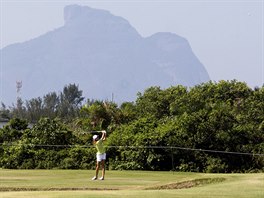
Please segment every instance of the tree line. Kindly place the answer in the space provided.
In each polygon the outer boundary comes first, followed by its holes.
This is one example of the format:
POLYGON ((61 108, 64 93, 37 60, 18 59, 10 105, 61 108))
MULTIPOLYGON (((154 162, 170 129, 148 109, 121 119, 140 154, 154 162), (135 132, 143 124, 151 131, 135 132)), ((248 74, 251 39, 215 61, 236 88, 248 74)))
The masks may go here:
POLYGON ((48 169, 52 168, 73 169, 94 169, 95 151, 91 141, 92 134, 87 131, 106 129, 109 133, 106 144, 107 150, 107 168, 117 170, 166 170, 208 172, 247 172, 264 171, 264 87, 251 89, 245 82, 230 81, 208 82, 189 88, 180 85, 162 89, 158 87, 150 87, 142 93, 138 93, 137 98, 134 102, 125 102, 120 105, 110 101, 86 100, 82 96, 82 92, 77 85, 73 84, 65 86, 62 92, 58 94, 54 92, 25 102, 19 99, 16 106, 9 108, 2 104, 0 112, 1 117, 11 120, 0 131, 0 168, 37 168, 48 169), (31 128, 28 123, 32 123, 31 128))
POLYGON ((84 99, 82 96, 82 92, 77 85, 73 84, 69 84, 63 88, 63 91, 58 93, 54 92, 50 92, 42 97, 32 98, 34 99, 24 101, 20 98, 17 99, 17 103, 11 107, 7 107, 2 102, 0 112, 0 117, 5 119, 16 118, 25 118, 28 122, 33 123, 37 122, 40 118, 44 117, 48 117, 52 119, 57 117, 70 120, 77 116, 78 116, 79 109, 81 104, 84 99))

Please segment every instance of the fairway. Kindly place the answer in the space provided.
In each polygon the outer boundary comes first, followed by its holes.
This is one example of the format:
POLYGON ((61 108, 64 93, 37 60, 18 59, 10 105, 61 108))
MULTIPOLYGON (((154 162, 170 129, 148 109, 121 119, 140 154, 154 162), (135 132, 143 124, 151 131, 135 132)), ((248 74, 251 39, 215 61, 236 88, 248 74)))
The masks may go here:
POLYGON ((12 197, 62 197, 64 198, 71 197, 142 197, 151 196, 151 198, 162 197, 183 197, 187 198, 196 197, 213 197, 260 198, 264 197, 264 173, 252 174, 214 174, 194 173, 172 172, 135 171, 107 171, 105 181, 91 181, 95 171, 87 170, 10 170, 2 169, 0 172, 0 190, 1 198, 12 197))

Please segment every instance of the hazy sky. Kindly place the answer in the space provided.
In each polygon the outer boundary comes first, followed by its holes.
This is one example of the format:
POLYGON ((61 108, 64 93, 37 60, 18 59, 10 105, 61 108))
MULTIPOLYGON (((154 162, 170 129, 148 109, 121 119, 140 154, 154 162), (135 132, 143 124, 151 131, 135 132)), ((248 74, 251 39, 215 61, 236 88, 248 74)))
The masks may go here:
POLYGON ((109 10, 112 14, 120 16, 128 20, 133 27, 144 37, 149 36, 157 32, 171 32, 186 38, 189 42, 195 54, 205 67, 213 81, 238 79, 240 81, 245 81, 250 87, 262 86, 264 82, 264 43, 263 39, 264 35, 264 0, 222 0, 194 1, 184 0, 159 1, 149 0, 142 1, 136 0, 132 1, 92 1, 40 0, 33 0, 29 1, 23 0, 0 0, 1 4, 0 15, 1 26, 0 47, 1 49, 6 46, 18 42, 23 42, 35 38, 64 24, 63 15, 63 10, 64 6, 72 4, 86 5, 95 8, 109 10))

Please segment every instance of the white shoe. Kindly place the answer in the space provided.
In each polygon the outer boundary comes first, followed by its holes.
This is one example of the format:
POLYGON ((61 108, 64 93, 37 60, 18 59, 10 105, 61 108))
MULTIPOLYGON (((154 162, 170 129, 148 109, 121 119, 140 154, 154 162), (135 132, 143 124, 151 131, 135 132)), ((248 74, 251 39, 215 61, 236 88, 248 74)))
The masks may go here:
POLYGON ((99 178, 99 180, 104 180, 104 177, 100 177, 102 178, 99 178))
POLYGON ((92 179, 92 180, 96 180, 97 178, 95 175, 92 179))

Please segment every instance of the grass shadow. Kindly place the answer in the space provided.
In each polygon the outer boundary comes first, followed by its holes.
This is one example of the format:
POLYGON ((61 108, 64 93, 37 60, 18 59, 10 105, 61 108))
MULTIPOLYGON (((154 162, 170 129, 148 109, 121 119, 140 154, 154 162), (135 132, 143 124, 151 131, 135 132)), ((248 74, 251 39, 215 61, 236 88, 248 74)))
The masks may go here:
POLYGON ((164 185, 154 186, 146 188, 144 189, 147 190, 162 190, 179 189, 190 188, 200 186, 214 183, 218 183, 222 182, 226 180, 225 178, 204 178, 202 179, 197 179, 185 181, 173 183, 166 184, 164 185))

